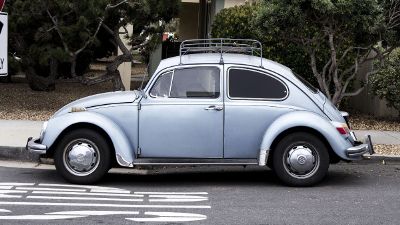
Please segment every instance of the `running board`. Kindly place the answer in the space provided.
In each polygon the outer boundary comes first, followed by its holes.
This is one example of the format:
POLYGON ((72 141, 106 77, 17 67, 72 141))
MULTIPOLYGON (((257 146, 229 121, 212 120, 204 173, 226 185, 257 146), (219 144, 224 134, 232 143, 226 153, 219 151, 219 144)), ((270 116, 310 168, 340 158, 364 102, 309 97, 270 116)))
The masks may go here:
POLYGON ((256 159, 195 159, 191 158, 189 159, 183 158, 179 159, 175 158, 174 159, 164 158, 139 158, 139 159, 134 160, 133 165, 258 165, 258 160, 256 159))

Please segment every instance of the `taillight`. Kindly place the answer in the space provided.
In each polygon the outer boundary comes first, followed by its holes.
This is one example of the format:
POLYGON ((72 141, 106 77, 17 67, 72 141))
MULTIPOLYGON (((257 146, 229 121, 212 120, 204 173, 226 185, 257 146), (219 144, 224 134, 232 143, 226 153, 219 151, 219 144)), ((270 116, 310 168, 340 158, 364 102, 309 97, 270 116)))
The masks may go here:
POLYGON ((332 122, 332 123, 340 134, 342 135, 346 135, 350 133, 350 131, 347 125, 348 124, 337 122, 332 122))
POLYGON ((346 129, 347 128, 341 127, 336 127, 336 128, 340 134, 344 135, 348 133, 346 129))

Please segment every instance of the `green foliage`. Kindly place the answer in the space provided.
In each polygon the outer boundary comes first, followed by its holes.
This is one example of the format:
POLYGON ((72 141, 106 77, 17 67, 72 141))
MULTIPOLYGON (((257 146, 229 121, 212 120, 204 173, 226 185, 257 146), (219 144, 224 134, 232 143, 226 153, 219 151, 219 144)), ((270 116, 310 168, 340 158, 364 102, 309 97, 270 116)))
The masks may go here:
POLYGON ((212 27, 212 37, 219 38, 255 39, 261 41, 263 45, 263 53, 264 57, 283 64, 289 67, 296 72, 315 85, 316 83, 309 66, 309 58, 301 48, 295 44, 285 41, 279 38, 276 38, 272 35, 267 35, 262 33, 255 19, 261 9, 261 5, 258 3, 252 4, 246 3, 246 4, 223 9, 216 15, 212 27))
POLYGON ((387 106, 392 107, 399 111, 400 116, 400 49, 398 49, 392 53, 386 61, 384 65, 378 73, 374 75, 370 78, 371 86, 371 92, 374 94, 387 101, 387 106))
MULTIPOLYGON (((72 52, 80 49, 95 31, 99 22, 99 18, 103 16, 105 12, 105 8, 109 1, 103 0, 68 1, 64 0, 51 1, 39 0, 26 1, 22 0, 9 1, 5 10, 9 13, 9 26, 10 46, 9 51, 16 54, 23 59, 22 63, 23 68, 31 66, 36 70, 39 76, 47 77, 49 74, 49 59, 55 59, 60 63, 59 73, 63 75, 69 75, 70 56, 63 43, 64 42, 72 52), (48 14, 48 12, 56 19, 59 30, 63 37, 62 41, 53 22, 48 14)), ((112 37, 103 31, 102 38, 95 39, 82 54, 85 58, 78 56, 77 72, 80 76, 88 67, 93 58, 98 58, 110 55, 116 47, 108 41, 112 37)))
POLYGON ((321 89, 335 104, 339 105, 344 96, 351 96, 358 92, 348 92, 347 88, 351 87, 351 83, 354 78, 353 74, 357 71, 357 63, 362 64, 371 49, 380 42, 387 46, 398 46, 400 42, 400 35, 398 22, 393 21, 396 15, 392 13, 392 23, 389 17, 390 12, 399 12, 394 0, 321 0, 263 0, 256 19, 257 27, 263 35, 272 37, 285 46, 292 46, 303 52, 304 59, 308 59, 308 64, 321 89), (315 64, 312 62, 315 57, 315 64))
POLYGON ((246 4, 229 8, 222 9, 215 17, 214 21, 212 25, 212 31, 211 33, 212 37, 219 38, 254 39, 259 39, 261 35, 258 35, 257 31, 254 27, 253 19, 256 15, 259 5, 246 3, 246 4))
MULTIPOLYGON (((161 34, 162 30, 160 26, 154 26, 160 21, 168 21, 178 14, 180 0, 165 0, 161 1, 153 0, 130 0, 113 8, 106 10, 107 4, 114 5, 122 2, 122 0, 71 0, 32 0, 28 1, 22 0, 14 0, 6 3, 6 10, 9 14, 10 49, 10 54, 14 53, 23 59, 22 64, 23 70, 32 66, 39 76, 47 77, 49 73, 49 59, 55 59, 59 64, 59 75, 70 76, 71 54, 84 47, 86 42, 92 40, 84 50, 77 55, 77 74, 82 75, 87 69, 90 63, 95 59, 109 56, 117 50, 113 35, 101 27, 96 37, 92 38, 98 27, 101 18, 104 18, 104 23, 113 31, 118 32, 119 28, 128 24, 133 24, 132 45, 140 44, 149 36, 161 34)), ((149 50, 143 52, 148 54, 149 50)), ((154 44, 149 47, 154 47, 154 44)))

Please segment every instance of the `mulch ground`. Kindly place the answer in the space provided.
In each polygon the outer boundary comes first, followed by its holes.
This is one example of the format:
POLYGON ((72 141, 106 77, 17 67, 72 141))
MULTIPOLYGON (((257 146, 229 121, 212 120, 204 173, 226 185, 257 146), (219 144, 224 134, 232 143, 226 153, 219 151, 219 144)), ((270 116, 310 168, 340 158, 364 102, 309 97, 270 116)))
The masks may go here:
POLYGON ((383 145, 379 144, 381 145, 374 145, 374 149, 377 154, 386 155, 400 155, 400 145, 383 145))
POLYGON ((380 119, 370 116, 366 115, 354 114, 350 114, 350 124, 352 129, 357 130, 379 130, 392 131, 396 131, 400 132, 400 118, 378 118, 380 119))
POLYGON ((41 121, 48 120, 51 116, 54 113, 63 106, 71 102, 80 98, 99 93, 112 91, 112 86, 111 82, 94 85, 89 87, 78 83, 56 83, 56 90, 51 92, 44 92, 32 91, 24 80, 17 80, 12 83, 0 83, 0 119, 9 120, 32 120, 41 121))

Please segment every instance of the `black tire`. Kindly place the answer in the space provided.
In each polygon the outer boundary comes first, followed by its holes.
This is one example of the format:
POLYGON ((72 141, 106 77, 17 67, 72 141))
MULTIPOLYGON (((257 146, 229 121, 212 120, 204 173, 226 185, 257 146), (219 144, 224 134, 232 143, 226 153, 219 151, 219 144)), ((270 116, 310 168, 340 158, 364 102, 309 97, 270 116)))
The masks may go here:
MULTIPOLYGON (((58 144, 54 154, 54 160, 57 171, 64 179, 72 183, 79 184, 92 184, 98 182, 108 171, 111 167, 111 148, 105 138, 97 132, 91 129, 81 128, 82 129, 77 129, 67 133, 58 144), (74 165, 72 164, 69 155, 73 147, 80 146, 83 144, 85 148, 90 150, 91 154, 90 163, 89 167, 94 167, 86 171, 86 168, 82 169, 81 173, 78 168, 74 168, 74 165)), ((77 158, 82 157, 79 154, 77 158)))
POLYGON ((285 184, 291 186, 311 186, 320 182, 327 174, 329 166, 329 155, 327 147, 319 138, 312 134, 304 132, 296 132, 288 135, 281 140, 279 142, 273 151, 272 158, 272 168, 277 177, 285 184), (299 170, 303 169, 306 171, 297 172, 295 167, 300 168, 299 170))

